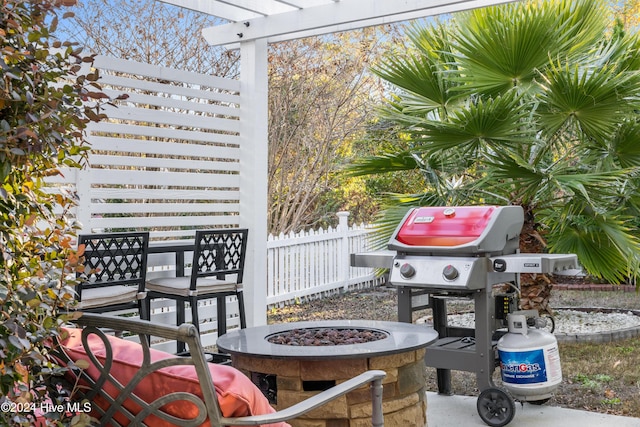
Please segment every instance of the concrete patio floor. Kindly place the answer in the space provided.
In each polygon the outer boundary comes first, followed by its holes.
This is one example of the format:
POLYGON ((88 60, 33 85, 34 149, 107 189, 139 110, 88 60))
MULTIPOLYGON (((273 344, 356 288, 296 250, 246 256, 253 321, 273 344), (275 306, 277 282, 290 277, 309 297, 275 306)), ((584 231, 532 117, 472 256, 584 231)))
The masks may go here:
MULTIPOLYGON (((513 419, 507 426, 520 427, 548 427, 554 425, 560 425, 564 427, 640 427, 640 418, 625 417, 543 405, 538 406, 524 403, 524 407, 516 401, 516 411, 513 419)), ((464 427, 487 426, 479 416, 476 408, 477 396, 448 396, 440 395, 434 392, 427 392, 427 419, 428 427, 464 427)))

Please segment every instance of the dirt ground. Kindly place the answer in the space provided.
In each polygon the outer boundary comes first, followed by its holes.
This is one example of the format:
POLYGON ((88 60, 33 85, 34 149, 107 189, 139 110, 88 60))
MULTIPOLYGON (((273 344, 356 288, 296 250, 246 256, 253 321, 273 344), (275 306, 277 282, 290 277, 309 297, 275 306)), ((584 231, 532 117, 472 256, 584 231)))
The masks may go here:
MULTIPOLYGON (((563 374, 563 381, 547 404, 557 406, 640 418, 640 337, 606 344, 559 344, 563 374)), ((269 323, 333 319, 369 319, 393 321, 397 320, 397 302, 395 289, 383 287, 346 293, 273 309, 268 314, 269 323)), ((628 309, 640 309, 640 296, 637 292, 577 290, 553 290, 551 302, 552 307, 598 307, 628 309)), ((473 396, 479 394, 474 373, 470 372, 452 371, 452 393, 473 396)), ((437 391, 436 370, 427 366, 428 386, 431 391, 437 391)), ((462 299, 457 309, 467 311, 474 306, 462 299)), ((430 309, 414 313, 414 320, 430 314, 430 309)), ((495 384, 500 385, 499 370, 495 370, 494 377, 495 384)))

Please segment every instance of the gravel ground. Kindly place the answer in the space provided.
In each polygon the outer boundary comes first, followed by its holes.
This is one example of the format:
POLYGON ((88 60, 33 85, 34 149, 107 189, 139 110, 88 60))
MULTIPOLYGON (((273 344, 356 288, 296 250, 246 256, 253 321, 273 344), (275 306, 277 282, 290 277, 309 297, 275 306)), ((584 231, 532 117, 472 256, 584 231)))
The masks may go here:
POLYGON ((552 307, 560 308, 563 307, 596 307, 625 309, 640 310, 640 294, 636 292, 606 291, 552 291, 551 303, 552 307))
MULTIPOLYGON (((565 308, 554 311, 554 317, 556 322, 555 333, 574 334, 591 334, 599 332, 610 332, 614 326, 616 329, 625 329, 640 326, 640 316, 635 314, 631 311, 625 311, 609 313, 605 312, 582 311, 565 308)), ((474 327, 475 313, 463 313, 461 314, 451 315, 448 320, 450 325, 462 327, 474 327)))
MULTIPOLYGON (((341 319, 367 319, 389 321, 397 321, 397 300, 395 288, 382 286, 377 288, 355 291, 322 298, 280 308, 273 308, 268 314, 268 323, 275 323, 314 320, 341 319)), ((551 306, 557 308, 578 308, 582 307, 597 308, 612 308, 628 310, 640 310, 640 294, 632 292, 612 291, 572 291, 552 291, 551 306)), ((458 299, 448 303, 449 314, 466 313, 473 310, 473 303, 466 299, 458 299)), ((430 315, 430 310, 416 311, 413 316, 414 321, 430 315)), ((614 321, 609 325, 617 325, 614 321)))

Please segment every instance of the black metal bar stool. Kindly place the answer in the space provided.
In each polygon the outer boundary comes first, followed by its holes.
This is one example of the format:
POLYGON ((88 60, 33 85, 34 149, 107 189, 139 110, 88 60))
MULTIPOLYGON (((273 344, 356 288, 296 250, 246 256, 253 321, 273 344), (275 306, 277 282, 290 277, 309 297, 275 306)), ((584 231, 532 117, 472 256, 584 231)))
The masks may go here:
POLYGON ((124 232, 120 233, 109 233, 80 235, 78 239, 78 247, 80 255, 84 258, 84 269, 76 274, 82 280, 76 287, 76 298, 78 302, 76 309, 87 312, 100 313, 136 308, 141 319, 150 320, 150 312, 145 292, 145 287, 147 264, 147 253, 149 237, 149 232, 124 232))
POLYGON ((236 295, 239 307, 240 327, 245 329, 246 325, 242 282, 248 233, 248 229, 213 229, 213 230, 196 230, 192 270, 191 275, 186 277, 171 277, 151 279, 147 281, 146 288, 149 299, 164 298, 176 300, 177 321, 178 325, 184 322, 184 304, 188 302, 191 306, 192 322, 199 330, 198 300, 217 298, 217 324, 219 336, 225 334, 227 329, 226 296, 236 295))

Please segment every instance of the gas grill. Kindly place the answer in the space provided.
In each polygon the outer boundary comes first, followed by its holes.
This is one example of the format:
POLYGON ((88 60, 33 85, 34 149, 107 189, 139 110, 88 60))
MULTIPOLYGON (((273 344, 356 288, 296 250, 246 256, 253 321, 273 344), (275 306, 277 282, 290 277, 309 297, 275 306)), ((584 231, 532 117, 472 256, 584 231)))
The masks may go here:
POLYGON ((390 268, 390 284, 398 288, 398 321, 411 323, 413 310, 432 308, 434 329, 439 333, 439 339, 426 350, 425 365, 436 368, 439 393, 451 395, 450 370, 475 371, 479 391, 495 388, 492 378, 497 362, 496 343, 506 327, 506 315, 518 309, 519 273, 555 273, 578 268, 577 256, 570 254, 553 254, 519 253, 519 237, 524 221, 523 209, 519 206, 462 206, 458 207, 423 207, 411 209, 397 227, 390 240, 386 251, 352 254, 351 265, 358 267, 390 268), (447 302, 462 298, 473 300, 475 313, 475 328, 450 327, 447 322, 447 302), (493 285, 506 284, 509 291, 496 293, 493 285))

